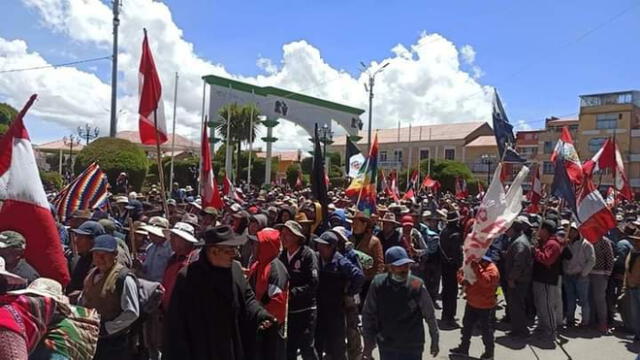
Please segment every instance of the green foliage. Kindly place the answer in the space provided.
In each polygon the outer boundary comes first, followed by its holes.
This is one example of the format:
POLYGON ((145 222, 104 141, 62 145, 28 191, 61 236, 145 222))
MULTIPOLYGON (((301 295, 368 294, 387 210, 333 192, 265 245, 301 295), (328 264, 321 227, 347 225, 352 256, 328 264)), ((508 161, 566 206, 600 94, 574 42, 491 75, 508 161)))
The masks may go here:
POLYGON ((295 187, 298 177, 299 173, 301 170, 300 166, 297 164, 292 164, 287 167, 286 172, 286 180, 289 185, 293 187, 295 187))
MULTIPOLYGON (((220 134, 222 139, 226 144, 227 134, 227 122, 230 121, 229 134, 229 142, 235 147, 236 155, 236 159, 241 158, 241 144, 250 142, 255 140, 257 130, 260 123, 258 119, 260 112, 256 105, 250 104, 240 105, 236 103, 232 103, 224 106, 218 112, 220 119, 216 129, 220 134)), ((241 166, 240 162, 236 162, 236 172, 238 173, 241 166)))
POLYGON ((5 124, 0 124, 0 136, 1 136, 8 131, 9 126, 5 124))
MULTIPOLYGON (((475 181, 472 173, 466 164, 457 161, 447 160, 423 160, 421 163, 421 169, 423 174, 426 174, 428 169, 428 161, 431 161, 431 178, 439 181, 442 186, 442 191, 455 191, 455 178, 460 177, 466 181, 469 186, 474 181, 475 181)), ((405 179, 406 177, 406 171, 405 173, 405 179)))
MULTIPOLYGON (((197 186, 197 182, 199 169, 199 157, 193 156, 187 158, 179 160, 174 160, 174 182, 176 182, 182 187, 189 185, 195 188, 197 186)), ((168 180, 170 175, 170 158, 164 165, 164 172, 167 180, 166 184, 168 184, 168 180)))
POLYGON ((58 191, 62 189, 63 183, 63 179, 61 175, 57 172, 40 172, 40 177, 45 190, 50 191, 58 191))
MULTIPOLYGON (((342 168, 344 167, 340 157, 340 153, 336 152, 330 152, 329 151, 327 155, 331 166, 331 171, 332 173, 335 166, 338 170, 340 174, 335 176, 343 176, 342 168)), ((301 159, 301 167, 304 174, 311 174, 312 170, 313 162, 313 156, 301 159)), ((310 153, 313 154, 313 152, 310 153)))
POLYGON ((313 157, 309 157, 301 160, 301 168, 303 172, 303 174, 311 174, 312 170, 313 162, 313 157))
POLYGON ((4 124, 7 125, 17 116, 18 112, 16 109, 9 105, 5 103, 0 103, 0 124, 4 124))
POLYGON ((96 140, 91 143, 78 153, 75 164, 75 173, 78 174, 94 161, 97 161, 103 171, 105 171, 112 186, 115 186, 115 182, 118 176, 122 172, 126 172, 129 176, 129 183, 135 191, 140 191, 148 170, 149 162, 143 150, 135 144, 127 140, 114 138, 103 137, 96 140))
POLYGON ((481 180, 475 179, 474 179, 467 183, 467 187, 470 194, 477 194, 479 193, 478 188, 478 183, 480 183, 485 191, 487 190, 487 186, 486 182, 481 180))

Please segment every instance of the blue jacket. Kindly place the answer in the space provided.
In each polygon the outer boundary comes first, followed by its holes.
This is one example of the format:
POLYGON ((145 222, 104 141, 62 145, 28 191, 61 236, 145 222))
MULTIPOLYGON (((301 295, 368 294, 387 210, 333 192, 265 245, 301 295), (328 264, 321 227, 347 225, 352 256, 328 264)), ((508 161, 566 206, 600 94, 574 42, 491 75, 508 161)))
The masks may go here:
POLYGON ((346 295, 352 296, 359 293, 365 280, 363 271, 346 257, 336 251, 330 262, 326 263, 322 260, 319 261, 320 282, 323 278, 323 273, 332 275, 332 277, 340 277, 348 283, 346 290, 346 295))

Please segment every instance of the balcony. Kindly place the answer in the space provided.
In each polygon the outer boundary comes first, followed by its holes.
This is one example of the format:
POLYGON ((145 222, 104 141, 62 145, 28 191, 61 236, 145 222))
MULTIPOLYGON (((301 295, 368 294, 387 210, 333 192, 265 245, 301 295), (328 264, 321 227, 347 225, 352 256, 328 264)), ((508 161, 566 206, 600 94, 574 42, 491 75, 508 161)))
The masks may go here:
POLYGON ((402 166, 402 161, 398 160, 379 160, 378 163, 378 167, 382 169, 400 169, 402 166))

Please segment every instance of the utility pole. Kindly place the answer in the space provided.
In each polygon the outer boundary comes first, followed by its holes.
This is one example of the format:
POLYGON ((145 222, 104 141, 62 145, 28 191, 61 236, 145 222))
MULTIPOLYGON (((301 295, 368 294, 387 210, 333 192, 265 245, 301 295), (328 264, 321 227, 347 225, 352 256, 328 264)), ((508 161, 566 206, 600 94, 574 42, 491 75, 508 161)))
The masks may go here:
POLYGON ((110 137, 115 137, 117 132, 117 118, 116 113, 117 109, 117 86, 118 40, 119 12, 121 4, 121 0, 112 0, 113 22, 113 43, 112 66, 111 98, 111 101, 110 137))
POLYGON ((375 83, 375 77, 378 73, 382 72, 384 68, 386 68, 389 64, 388 62, 381 66, 376 71, 372 73, 367 70, 367 66, 361 61, 362 68, 363 66, 363 71, 367 72, 368 79, 368 83, 369 84, 365 83, 365 89, 369 94, 369 100, 368 123, 368 134, 367 132, 368 141, 367 154, 370 154, 371 143, 372 119, 372 107, 373 99, 374 95, 373 90, 375 83))

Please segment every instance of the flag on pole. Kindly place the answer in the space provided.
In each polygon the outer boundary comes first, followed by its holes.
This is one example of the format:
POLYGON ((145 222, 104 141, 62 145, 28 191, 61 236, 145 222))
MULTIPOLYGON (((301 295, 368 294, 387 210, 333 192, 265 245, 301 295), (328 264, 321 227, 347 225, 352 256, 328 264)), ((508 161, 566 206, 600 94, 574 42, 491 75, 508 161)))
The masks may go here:
POLYGON ((619 193, 622 198, 629 200, 633 200, 633 195, 630 184, 626 176, 622 156, 615 142, 610 138, 605 142, 600 150, 595 154, 591 160, 586 161, 583 165, 584 173, 590 176, 595 172, 609 169, 612 171, 614 178, 614 187, 619 193))
POLYGON ((505 162, 525 162, 526 160, 521 157, 513 148, 515 145, 515 138, 513 132, 513 126, 510 124, 498 94, 497 89, 494 88, 493 105, 492 112, 493 128, 499 153, 499 158, 505 162))
POLYGON ((108 183, 106 174, 100 168, 97 163, 94 162, 69 184, 64 188, 60 192, 52 202, 60 222, 64 223, 75 212, 80 210, 100 208, 108 198, 108 183))
POLYGON ((160 81, 148 42, 146 29, 145 28, 142 46, 142 53, 139 68, 139 94, 140 98, 139 111, 139 130, 141 142, 146 145, 155 145, 158 139, 160 145, 168 141, 168 139, 164 114, 164 107, 162 99, 162 91, 160 81))
POLYGON ((295 185, 296 189, 302 189, 303 186, 302 173, 299 169, 295 185))
POLYGON ((465 199, 468 195, 467 185, 465 180, 462 178, 456 175, 455 180, 455 195, 456 199, 465 199))
POLYGON ((480 180, 477 180, 478 193, 477 194, 477 199, 480 200, 484 197, 485 193, 485 191, 480 180))
POLYGON ((439 190, 440 186, 440 185, 439 181, 433 179, 428 175, 426 175, 422 183, 422 186, 425 188, 430 189, 437 192, 439 190))
POLYGON ((389 175, 389 180, 391 195, 395 202, 398 202, 399 198, 399 191, 397 178, 397 174, 396 170, 392 170, 392 171, 389 175))
POLYGON ((407 184, 407 192, 409 192, 409 190, 416 189, 417 182, 419 177, 418 171, 414 169, 410 176, 409 182, 407 184))
POLYGON ((203 131, 201 141, 200 177, 199 187, 202 204, 202 208, 212 207, 221 210, 224 206, 217 184, 213 169, 211 158, 211 154, 207 126, 203 126, 203 131))
POLYGON ((380 169, 378 176, 380 179, 380 188, 383 193, 387 196, 391 196, 391 194, 387 180, 383 169, 380 169))
POLYGON ((11 230, 22 234, 26 240, 25 258, 27 262, 35 268, 41 276, 54 279, 64 286, 69 282, 70 278, 67 262, 64 255, 57 228, 40 178, 28 132, 23 123, 23 117, 36 99, 36 95, 32 95, 29 100, 13 121, 9 129, 0 140, 0 204, 0 231, 11 230))
POLYGON ((502 164, 498 164, 490 185, 478 209, 472 229, 465 239, 463 246, 464 261, 463 266, 464 278, 471 283, 476 282, 476 277, 471 265, 472 262, 477 261, 482 257, 495 239, 509 228, 522 209, 521 201, 522 197, 522 184, 529 171, 528 167, 523 166, 506 193, 500 179, 501 168, 502 164))
POLYGON ((542 184, 540 180, 540 167, 538 164, 532 172, 531 190, 528 192, 527 196, 530 203, 527 209, 527 213, 540 213, 539 204, 542 197, 542 184))
POLYGON ((577 207, 575 186, 570 179, 567 166, 565 166, 565 161, 563 157, 558 157, 555 159, 554 170, 554 175, 551 187, 551 195, 564 200, 566 206, 570 208, 574 214, 577 214, 577 207))
POLYGON ((322 218, 324 222, 328 219, 328 206, 329 202, 326 176, 324 160, 322 154, 322 149, 318 132, 318 125, 316 122, 314 130, 314 147, 312 171, 311 182, 312 193, 314 197, 322 206, 322 218))
POLYGON ((349 186, 345 191, 345 194, 352 197, 357 197, 357 208, 361 211, 368 215, 375 213, 376 209, 376 197, 377 193, 376 188, 376 179, 378 171, 377 167, 378 149, 378 139, 376 133, 369 154, 361 172, 354 178, 349 186))
POLYGON ((610 209, 616 205, 616 199, 614 187, 610 186, 607 191, 606 204, 610 209))
POLYGON ((569 131, 567 126, 563 127, 561 135, 552 154, 551 153, 550 161, 556 163, 557 158, 563 159, 562 163, 565 167, 567 176, 573 184, 580 184, 583 176, 582 166, 569 131))
POLYGON ((350 177, 356 177, 365 161, 365 157, 357 147, 351 140, 348 135, 346 138, 346 148, 345 152, 346 164, 346 174, 350 177))
POLYGON ((581 235, 590 242, 594 243, 598 241, 612 229, 616 226, 616 221, 614 216, 611 211, 607 206, 600 192, 595 186, 590 175, 586 175, 583 179, 583 183, 578 196, 577 210, 576 217, 578 221, 578 229, 581 235))

